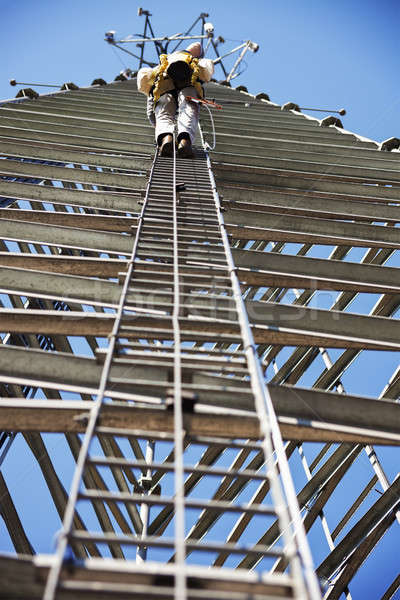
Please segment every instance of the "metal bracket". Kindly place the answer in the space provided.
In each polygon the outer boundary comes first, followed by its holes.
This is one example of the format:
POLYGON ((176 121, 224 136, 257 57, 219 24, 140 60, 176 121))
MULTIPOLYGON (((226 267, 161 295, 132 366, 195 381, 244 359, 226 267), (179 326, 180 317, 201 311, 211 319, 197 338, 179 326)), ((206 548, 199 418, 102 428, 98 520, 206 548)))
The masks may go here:
POLYGON ((40 96, 39 95, 36 91, 31 88, 26 88, 19 90, 20 91, 16 94, 16 98, 25 97, 27 97, 31 99, 36 99, 40 96))
MULTIPOLYGON (((301 113, 299 105, 293 102, 287 102, 281 106, 281 110, 294 110, 301 113)), ((256 97, 257 99, 257 96, 256 97)))
POLYGON ((321 126, 330 126, 332 125, 343 129, 343 125, 340 119, 331 115, 321 120, 320 125, 321 126))
POLYGON ((381 151, 391 151, 400 147, 400 139, 396 137, 391 137, 381 142, 379 149, 381 151))
POLYGON ((90 414, 88 411, 87 413, 83 413, 79 415, 74 416, 73 419, 76 422, 81 424, 85 426, 88 424, 90 416, 90 414))
POLYGON ((151 489, 153 480, 151 474, 150 476, 146 476, 142 475, 138 480, 138 482, 139 486, 144 490, 142 491, 149 492, 151 489))

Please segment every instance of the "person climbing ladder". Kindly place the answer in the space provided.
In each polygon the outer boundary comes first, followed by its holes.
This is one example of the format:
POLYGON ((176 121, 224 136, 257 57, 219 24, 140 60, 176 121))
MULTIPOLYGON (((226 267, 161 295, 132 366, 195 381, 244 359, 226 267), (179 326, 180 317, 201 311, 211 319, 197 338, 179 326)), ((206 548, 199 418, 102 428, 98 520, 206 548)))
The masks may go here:
POLYGON ((199 112, 199 103, 185 98, 190 95, 193 99, 205 97, 201 83, 210 81, 214 70, 213 60, 201 58, 202 50, 200 42, 192 43, 185 51, 177 51, 168 55, 164 54, 160 55, 160 64, 154 68, 145 67, 139 70, 137 77, 138 90, 147 95, 147 115, 150 121, 155 127, 155 137, 161 156, 168 157, 173 156, 173 135, 175 128, 175 121, 177 128, 177 153, 180 158, 190 158, 194 157, 192 146, 197 128, 199 112))

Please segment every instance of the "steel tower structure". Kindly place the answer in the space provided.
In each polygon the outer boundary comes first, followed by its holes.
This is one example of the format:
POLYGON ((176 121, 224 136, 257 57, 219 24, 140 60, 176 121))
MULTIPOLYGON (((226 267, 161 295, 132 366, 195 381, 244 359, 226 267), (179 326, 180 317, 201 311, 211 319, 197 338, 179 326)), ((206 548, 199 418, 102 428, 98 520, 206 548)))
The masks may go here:
MULTIPOLYGON (((381 394, 370 398, 348 394, 345 388, 368 350, 382 357, 399 350, 400 326, 395 317, 399 304, 398 272, 391 262, 399 246, 399 153, 390 152, 395 140, 380 145, 343 131, 334 117, 319 121, 302 115, 296 105, 275 106, 264 93, 252 97, 246 90, 210 83, 207 92, 225 107, 214 116, 218 147, 209 157, 206 141, 212 139, 209 116, 202 116, 195 160, 161 158, 155 153, 152 128, 146 123, 143 97, 137 93, 135 79, 2 103, 0 110, 1 162, 1 284, 0 409, 1 447, 0 508, 2 519, 1 598, 118 598, 233 599, 351 597, 351 580, 368 557, 381 550, 384 535, 397 527, 400 479, 386 470, 374 446, 398 446, 400 439, 399 410, 399 370, 388 380, 382 366, 381 394), (17 464, 26 463, 24 480, 17 464), (309 535, 314 568, 305 534, 309 535)), ((391 598, 400 585, 395 572, 390 582, 382 582, 382 598, 391 598)))

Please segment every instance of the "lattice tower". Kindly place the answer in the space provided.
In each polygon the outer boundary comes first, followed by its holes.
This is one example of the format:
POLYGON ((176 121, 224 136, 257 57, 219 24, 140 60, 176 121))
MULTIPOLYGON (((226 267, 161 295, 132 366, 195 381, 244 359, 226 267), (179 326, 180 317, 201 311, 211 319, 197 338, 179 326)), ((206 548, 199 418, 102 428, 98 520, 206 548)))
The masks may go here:
MULTIPOLYGON (((132 80, 4 103, 0 108, 1 164, 1 315, 0 407, 1 447, 0 508, 5 532, 3 550, 14 550, 14 556, 0 555, 0 568, 5 574, 1 598, 154 598, 235 600, 273 598, 350 598, 349 583, 369 555, 380 550, 383 536, 397 520, 400 480, 386 471, 374 447, 399 445, 399 370, 387 381, 383 365, 380 397, 370 398, 346 394, 343 376, 361 364, 367 349, 383 359, 399 349, 400 327, 395 317, 400 296, 394 252, 399 248, 399 153, 379 151, 379 145, 343 131, 338 120, 313 120, 294 110, 212 82, 206 93, 225 106, 215 117, 217 147, 210 157, 203 142, 212 136, 208 114, 202 116, 195 159, 160 158, 155 151, 152 128, 146 123, 143 99, 132 80), (32 506, 30 481, 41 490, 43 502, 32 506), (16 461, 37 470, 23 482, 16 461), (314 569, 305 533, 310 533, 314 569), (330 306, 318 305, 328 295, 330 306), (50 543, 57 529, 55 549, 50 543)), ((399 586, 399 578, 382 585, 383 598, 390 598, 399 586)))

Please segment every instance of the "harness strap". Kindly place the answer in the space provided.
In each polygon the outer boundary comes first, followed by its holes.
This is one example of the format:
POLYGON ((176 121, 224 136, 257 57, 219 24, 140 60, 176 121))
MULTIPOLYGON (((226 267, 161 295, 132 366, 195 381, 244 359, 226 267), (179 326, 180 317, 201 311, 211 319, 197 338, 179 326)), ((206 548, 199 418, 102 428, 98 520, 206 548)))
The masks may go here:
MULTIPOLYGON (((153 96, 154 100, 154 105, 156 105, 161 95, 160 85, 161 81, 169 66, 168 55, 164 54, 160 54, 160 63, 154 70, 154 82, 150 92, 153 96)), ((204 93, 199 78, 199 71, 198 58, 193 57, 190 53, 185 51, 181 54, 187 54, 185 61, 192 70, 191 80, 190 83, 196 90, 200 98, 204 98, 204 93)))

